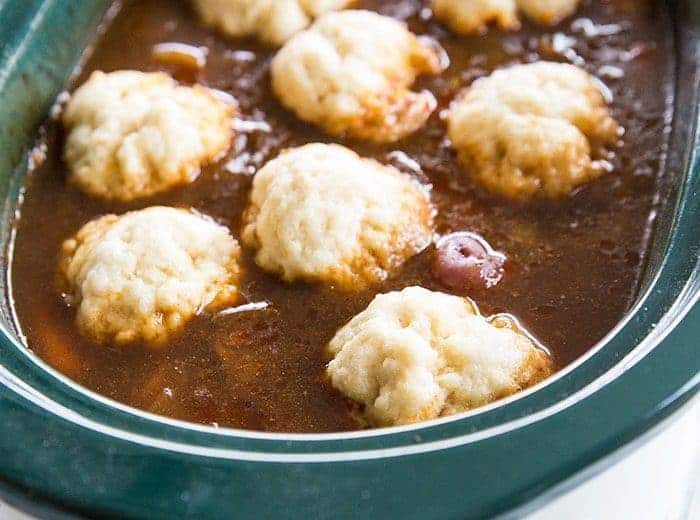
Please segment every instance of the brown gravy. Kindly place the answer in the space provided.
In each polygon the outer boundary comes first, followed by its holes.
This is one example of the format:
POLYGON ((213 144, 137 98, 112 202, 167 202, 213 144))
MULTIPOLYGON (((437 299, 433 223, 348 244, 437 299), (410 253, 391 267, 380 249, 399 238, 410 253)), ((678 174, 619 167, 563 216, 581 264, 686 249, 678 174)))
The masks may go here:
MULTIPOLYGON (((441 105, 423 130, 398 144, 383 146, 338 140, 361 153, 393 164, 433 184, 432 198, 438 209, 437 228, 440 233, 461 230, 477 231, 508 257, 504 279, 495 287, 471 294, 485 314, 510 311, 552 352, 559 368, 578 358, 620 320, 635 297, 652 227, 656 188, 665 150, 673 66, 669 21, 662 2, 647 0, 585 1, 576 18, 551 29, 527 25, 518 33, 504 33, 493 28, 483 37, 456 37, 427 17, 428 0, 363 0, 358 6, 407 20, 414 31, 436 37, 449 53, 452 67, 439 77, 422 79, 418 87, 433 90, 441 105), (614 171, 564 201, 518 204, 489 196, 472 184, 444 143, 444 125, 439 115, 460 88, 504 64, 540 59, 577 62, 602 78, 614 95, 613 114, 627 131, 614 162, 614 171), (418 162, 420 173, 402 165, 398 151, 418 162)), ((243 302, 269 301, 270 309, 227 316, 200 315, 167 345, 157 350, 143 345, 113 348, 91 344, 76 332, 73 309, 67 308, 53 285, 59 244, 92 218, 110 212, 119 213, 156 204, 193 207, 228 225, 237 238, 253 172, 284 147, 331 139, 282 110, 268 87, 268 65, 272 52, 250 40, 230 40, 200 25, 185 2, 166 0, 128 1, 99 40, 76 84, 84 81, 91 70, 137 69, 151 71, 161 68, 151 55, 153 44, 178 41, 210 48, 206 67, 196 74, 165 68, 185 84, 194 81, 231 93, 239 100, 242 119, 267 121, 272 132, 238 133, 234 152, 206 170, 193 185, 129 205, 93 200, 65 183, 60 124, 48 120, 40 134, 48 146, 45 160, 29 173, 17 232, 12 280, 18 318, 30 348, 46 362, 88 388, 116 400, 152 412, 194 422, 267 431, 322 432, 358 429, 346 402, 323 383, 324 346, 339 327, 368 304, 374 294, 415 284, 444 291, 431 274, 432 247, 410 261, 391 279, 373 290, 349 295, 320 285, 286 284, 258 269, 247 250, 243 257, 243 302)))

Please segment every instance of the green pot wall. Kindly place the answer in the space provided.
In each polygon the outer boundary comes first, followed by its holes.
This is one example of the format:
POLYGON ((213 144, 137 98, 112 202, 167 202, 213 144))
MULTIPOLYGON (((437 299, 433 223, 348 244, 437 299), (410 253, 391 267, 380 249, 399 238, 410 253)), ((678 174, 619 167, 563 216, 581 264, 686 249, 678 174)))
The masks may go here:
MULTIPOLYGON (((700 386, 700 308, 696 304, 700 290, 700 170, 698 133, 698 40, 700 5, 692 0, 673 3, 679 56, 672 152, 669 158, 663 204, 642 296, 622 324, 585 357, 547 382, 518 396, 462 416, 410 427, 349 434, 317 435, 277 435, 200 427, 151 416, 109 401, 79 387, 47 367, 20 344, 14 331, 4 278, 0 341, 0 496, 41 514, 163 518, 300 517, 463 518, 508 513, 629 443, 691 398, 700 386)), ((10 223, 26 163, 26 151, 56 94, 61 90, 108 3, 96 0, 0 0, 0 200, 5 200, 2 217, 3 269, 11 234, 10 223)))

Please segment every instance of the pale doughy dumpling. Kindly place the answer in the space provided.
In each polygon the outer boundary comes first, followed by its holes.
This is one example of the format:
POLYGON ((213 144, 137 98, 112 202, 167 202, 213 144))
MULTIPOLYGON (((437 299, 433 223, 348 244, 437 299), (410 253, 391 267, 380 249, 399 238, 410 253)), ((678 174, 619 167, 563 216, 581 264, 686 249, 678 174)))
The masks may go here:
POLYGON ((286 151, 266 164, 255 176, 249 204, 245 214, 244 243, 257 250, 256 261, 262 268, 278 274, 286 281, 300 280, 324 282, 350 288, 382 280, 403 261, 424 249, 432 240, 433 209, 426 192, 417 182, 394 168, 359 156, 351 150, 338 145, 311 144, 286 151))
POLYGON ((476 179, 491 191, 512 198, 546 197, 555 198, 569 195, 573 189, 602 175, 608 164, 603 160, 596 160, 592 157, 617 142, 622 129, 611 116, 605 100, 592 76, 576 66, 546 62, 539 62, 534 64, 520 65, 500 70, 476 82, 453 101, 448 114, 448 135, 459 159, 476 179))
POLYGON ((201 310, 234 302, 238 298, 239 246, 227 228, 200 214, 187 210, 156 206, 118 216, 108 215, 94 220, 82 227, 76 235, 63 243, 59 269, 59 277, 67 302, 77 310, 76 321, 80 332, 99 343, 120 345, 140 341, 162 343, 201 310))
POLYGON ((315 18, 328 11, 346 8, 353 4, 356 0, 193 0, 195 8, 204 22, 232 37, 258 36, 263 41, 272 45, 281 45, 296 33, 306 28, 315 18))
POLYGON ((551 358, 527 336, 508 324, 507 320, 488 320, 477 313, 474 305, 470 300, 411 286, 401 291, 378 295, 368 307, 337 332, 328 345, 333 358, 326 368, 332 386, 361 406, 359 413, 370 426, 386 426, 406 424, 462 412, 506 396, 538 382, 548 376, 552 370, 551 358))
POLYGON ((301 32, 288 41, 273 59, 271 67, 272 87, 280 102, 302 119, 319 126, 332 135, 342 135, 379 142, 392 142, 421 128, 436 107, 436 100, 429 91, 415 92, 410 89, 418 75, 439 73, 445 67, 444 54, 437 44, 417 37, 409 31, 404 23, 369 11, 349 10, 329 13, 319 18, 308 30, 301 32))
POLYGON ((120 71, 108 73, 97 71, 71 96, 63 114, 63 122, 67 132, 65 157, 69 170, 69 179, 88 194, 102 198, 126 201, 149 196, 192 181, 199 175, 201 167, 228 151, 233 135, 231 119, 236 108, 230 103, 218 98, 208 89, 198 85, 191 87, 181 86, 166 73, 146 73, 135 71, 120 71))
POLYGON ((490 23, 496 23, 501 29, 510 30, 516 30, 520 28, 520 22, 518 16, 518 10, 534 22, 547 25, 552 25, 573 14, 578 6, 580 0, 433 0, 433 9, 435 16, 454 31, 461 34, 484 33, 490 23))

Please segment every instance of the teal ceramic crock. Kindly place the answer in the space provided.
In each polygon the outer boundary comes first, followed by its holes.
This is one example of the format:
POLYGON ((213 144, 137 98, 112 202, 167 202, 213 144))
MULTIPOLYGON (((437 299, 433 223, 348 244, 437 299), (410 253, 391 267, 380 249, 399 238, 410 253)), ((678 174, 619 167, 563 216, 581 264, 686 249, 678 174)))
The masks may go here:
MULTIPOLYGON (((672 145, 665 176, 667 181, 642 292, 624 320, 583 358, 544 383, 517 396, 467 414, 408 427, 345 434, 303 435, 266 434, 193 425, 149 415, 113 402, 85 390, 46 366, 20 343, 13 322, 6 275, 2 281, 0 348, 0 497, 39 515, 164 518, 296 517, 463 518, 518 514, 588 467, 629 444, 692 397, 700 385, 700 264, 700 136, 698 132, 698 83, 700 3, 688 0, 669 3, 674 16, 677 63, 672 145)), ((65 83, 109 5, 105 0, 0 0, 0 188, 4 202, 1 223, 4 273, 11 253, 12 221, 26 165, 27 150, 53 99, 65 83)))

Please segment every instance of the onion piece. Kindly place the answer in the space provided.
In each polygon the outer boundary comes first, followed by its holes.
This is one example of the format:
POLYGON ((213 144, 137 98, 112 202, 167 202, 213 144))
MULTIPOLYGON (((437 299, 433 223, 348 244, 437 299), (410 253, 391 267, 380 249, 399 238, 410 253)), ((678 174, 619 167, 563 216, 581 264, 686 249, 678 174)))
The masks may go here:
POLYGON ((199 47, 187 44, 175 42, 166 42, 157 44, 153 47, 152 52, 153 58, 161 64, 178 66, 198 70, 205 67, 208 53, 207 47, 199 47))

